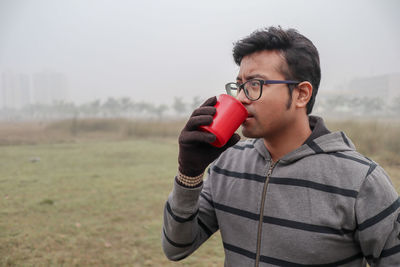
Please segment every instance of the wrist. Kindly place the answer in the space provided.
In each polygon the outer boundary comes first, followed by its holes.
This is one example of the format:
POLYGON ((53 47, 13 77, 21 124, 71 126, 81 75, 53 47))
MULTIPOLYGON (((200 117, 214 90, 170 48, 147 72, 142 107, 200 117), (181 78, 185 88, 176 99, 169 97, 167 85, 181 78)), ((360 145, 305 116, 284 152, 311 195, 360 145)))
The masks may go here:
POLYGON ((197 169, 191 168, 182 168, 180 163, 179 166, 178 170, 183 176, 194 177, 198 176, 203 174, 206 168, 197 169))

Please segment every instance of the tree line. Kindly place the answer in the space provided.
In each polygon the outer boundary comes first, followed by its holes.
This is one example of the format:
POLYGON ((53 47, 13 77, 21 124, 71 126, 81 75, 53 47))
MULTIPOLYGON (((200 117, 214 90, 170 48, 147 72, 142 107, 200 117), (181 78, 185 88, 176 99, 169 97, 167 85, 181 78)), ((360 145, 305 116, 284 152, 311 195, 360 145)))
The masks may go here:
POLYGON ((119 117, 132 118, 157 119, 162 119, 166 117, 173 118, 181 118, 188 115, 188 113, 200 105, 204 99, 198 96, 194 96, 190 102, 185 102, 182 97, 175 97, 171 105, 162 104, 158 104, 142 101, 135 101, 128 97, 124 97, 118 98, 110 97, 103 101, 98 99, 93 101, 81 104, 75 104, 74 102, 60 101, 56 101, 51 104, 30 104, 19 109, 6 108, 0 109, 0 120, 25 120, 48 119, 89 118, 115 118, 119 117))
MULTIPOLYGON (((142 119, 181 119, 187 116, 206 99, 196 96, 189 101, 184 101, 182 97, 174 97, 173 101, 170 105, 164 104, 158 104, 141 101, 135 101, 128 97, 116 98, 110 97, 104 101, 96 100, 78 105, 72 102, 60 101, 53 102, 52 104, 32 104, 19 109, 4 108, 0 110, 0 120, 28 120, 82 118, 116 118, 120 117, 142 119)), ((385 101, 381 98, 359 97, 351 97, 343 95, 335 95, 331 96, 321 96, 317 98, 313 113, 337 116, 343 115, 356 116, 382 116, 397 117, 400 113, 400 97, 385 101)))

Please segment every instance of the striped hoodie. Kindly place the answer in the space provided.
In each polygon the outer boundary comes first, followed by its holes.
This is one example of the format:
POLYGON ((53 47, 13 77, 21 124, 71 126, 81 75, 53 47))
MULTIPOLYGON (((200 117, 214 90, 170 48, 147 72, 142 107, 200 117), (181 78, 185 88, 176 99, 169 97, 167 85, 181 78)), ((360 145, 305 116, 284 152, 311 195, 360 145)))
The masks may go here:
POLYGON ((385 171, 376 163, 358 153, 350 139, 342 132, 329 132, 320 118, 310 116, 310 124, 313 130, 311 137, 302 146, 286 155, 274 164, 262 139, 251 139, 240 142, 223 153, 209 168, 207 177, 201 186, 194 188, 187 188, 175 182, 165 206, 162 239, 163 251, 170 260, 180 260, 191 254, 216 231, 220 229, 225 255, 225 266, 366 266, 366 261, 372 266, 400 266, 400 217, 399 212, 400 202, 398 195, 385 171), (322 130, 322 135, 315 134, 316 129, 322 130))

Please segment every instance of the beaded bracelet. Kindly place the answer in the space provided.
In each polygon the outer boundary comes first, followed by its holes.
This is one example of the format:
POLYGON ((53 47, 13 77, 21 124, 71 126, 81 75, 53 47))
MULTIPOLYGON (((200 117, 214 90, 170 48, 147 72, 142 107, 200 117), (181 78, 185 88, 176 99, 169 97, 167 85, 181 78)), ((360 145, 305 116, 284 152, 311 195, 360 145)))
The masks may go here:
POLYGON ((197 176, 193 177, 187 176, 178 171, 178 173, 177 178, 179 182, 186 186, 190 187, 194 187, 200 184, 203 180, 204 172, 197 176))

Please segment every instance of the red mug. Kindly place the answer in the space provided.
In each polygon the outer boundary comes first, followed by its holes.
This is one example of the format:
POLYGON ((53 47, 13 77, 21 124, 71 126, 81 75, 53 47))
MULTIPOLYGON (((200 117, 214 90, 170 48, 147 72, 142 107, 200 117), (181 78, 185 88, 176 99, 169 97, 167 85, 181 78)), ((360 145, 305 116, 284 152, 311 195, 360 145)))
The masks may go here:
POLYGON ((221 94, 218 98, 215 106, 216 112, 213 118, 213 122, 209 125, 204 125, 199 127, 201 130, 209 132, 215 135, 217 140, 210 144, 216 147, 221 147, 225 145, 239 127, 246 119, 248 117, 248 113, 246 109, 240 101, 233 97, 229 95, 225 94, 221 94))

